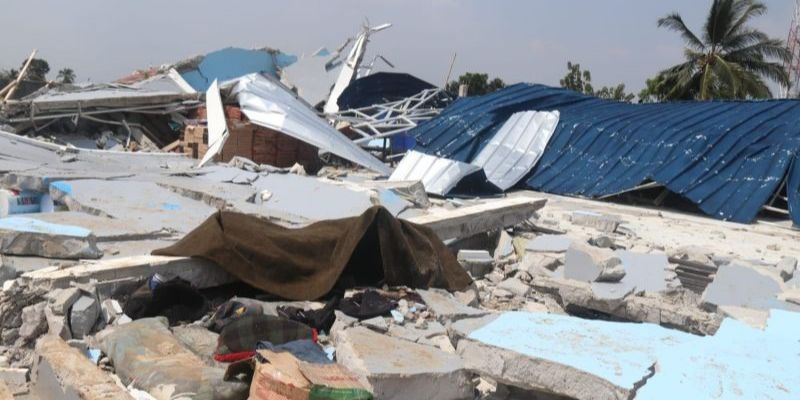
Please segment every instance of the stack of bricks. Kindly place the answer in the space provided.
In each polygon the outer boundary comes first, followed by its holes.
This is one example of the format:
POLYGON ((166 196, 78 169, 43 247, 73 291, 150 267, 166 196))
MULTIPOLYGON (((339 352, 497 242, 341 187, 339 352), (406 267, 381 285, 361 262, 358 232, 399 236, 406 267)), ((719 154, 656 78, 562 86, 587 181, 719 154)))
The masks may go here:
MULTIPOLYGON (((318 148, 279 132, 255 125, 247 121, 237 107, 225 106, 225 112, 230 136, 223 147, 221 154, 214 159, 219 162, 227 162, 236 156, 245 157, 259 164, 266 164, 283 168, 290 167, 296 163, 303 165, 307 172, 313 173, 321 168, 322 163, 318 156, 318 148)), ((208 136, 205 127, 200 125, 191 125, 186 127, 182 144, 184 153, 194 158, 202 158, 208 149, 208 136)), ((200 120, 205 118, 205 109, 201 108, 196 115, 200 120)))

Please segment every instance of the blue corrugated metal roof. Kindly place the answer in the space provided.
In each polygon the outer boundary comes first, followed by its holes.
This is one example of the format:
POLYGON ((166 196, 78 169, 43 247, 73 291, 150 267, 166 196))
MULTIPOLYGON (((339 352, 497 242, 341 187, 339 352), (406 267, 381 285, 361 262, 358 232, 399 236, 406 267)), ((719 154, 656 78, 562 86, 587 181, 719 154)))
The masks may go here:
POLYGON ((438 117, 422 124, 409 133, 417 138, 417 150, 469 163, 514 112, 526 110, 560 111, 561 118, 554 134, 540 161, 527 180, 527 185, 534 189, 553 193, 597 197, 631 189, 647 180, 653 180, 694 202, 705 212, 717 218, 743 222, 751 222, 789 172, 788 188, 790 209, 795 224, 800 223, 800 160, 790 169, 800 147, 800 100, 690 102, 650 104, 629 104, 603 100, 562 89, 538 85, 518 84, 485 96, 461 99, 448 108, 438 117))

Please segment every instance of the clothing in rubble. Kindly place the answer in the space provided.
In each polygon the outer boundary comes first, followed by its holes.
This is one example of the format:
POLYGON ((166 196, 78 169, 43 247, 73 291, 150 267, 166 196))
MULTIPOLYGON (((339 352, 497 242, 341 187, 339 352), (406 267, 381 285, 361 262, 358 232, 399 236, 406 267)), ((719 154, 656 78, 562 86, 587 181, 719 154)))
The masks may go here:
MULTIPOLYGON (((316 364, 330 364, 334 362, 329 359, 325 352, 318 344, 311 340, 298 340, 278 345, 268 342, 258 342, 256 349, 259 350, 270 350, 277 353, 283 351, 288 352, 295 356, 298 360, 316 364)), ((264 362, 263 360, 259 360, 260 362, 264 362)))
POLYGON ((259 302, 248 299, 232 299, 220 305, 212 316, 207 325, 208 329, 214 332, 219 333, 228 325, 238 319, 249 316, 258 315, 263 315, 263 308, 259 302))
POLYGON ((278 314, 283 317, 306 324, 320 331, 329 332, 335 320, 335 315, 334 311, 341 301, 341 295, 334 295, 326 304, 322 309, 314 310, 313 309, 305 310, 301 308, 290 306, 279 306, 277 309, 278 314))
POLYGON ((229 273, 250 285, 273 295, 292 300, 315 300, 323 297, 335 287, 345 289, 360 286, 407 286, 413 288, 441 288, 451 291, 461 291, 471 283, 471 279, 452 253, 432 229, 396 218, 383 207, 375 206, 357 217, 320 221, 301 228, 286 228, 253 215, 224 211, 218 212, 172 246, 154 251, 156 255, 199 257, 213 261, 229 273))
POLYGON ((397 303, 393 300, 383 295, 377 291, 369 289, 363 292, 359 292, 348 298, 341 300, 339 304, 339 309, 347 315, 358 319, 362 320, 385 315, 397 307, 397 303))
POLYGON ((151 317, 166 316, 171 326, 182 322, 193 322, 203 317, 209 310, 208 303, 203 295, 187 281, 178 277, 165 281, 161 281, 158 276, 154 276, 135 291, 125 303, 123 309, 124 313, 134 320, 151 317))
POLYGON ((219 362, 231 362, 249 358, 254 355, 258 343, 265 341, 277 345, 297 340, 308 340, 317 341, 317 331, 310 327, 298 322, 279 317, 264 315, 250 315, 235 320, 226 326, 220 334, 214 359, 219 362))

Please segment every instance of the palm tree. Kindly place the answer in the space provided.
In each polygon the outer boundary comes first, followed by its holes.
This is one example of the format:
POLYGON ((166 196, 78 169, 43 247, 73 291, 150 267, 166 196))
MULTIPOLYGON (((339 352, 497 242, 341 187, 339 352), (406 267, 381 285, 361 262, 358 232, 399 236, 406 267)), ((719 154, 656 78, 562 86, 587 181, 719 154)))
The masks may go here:
POLYGON ((665 100, 688 99, 708 100, 719 99, 769 98, 773 95, 764 80, 770 80, 785 86, 789 84, 788 74, 783 66, 790 58, 790 54, 783 41, 769 38, 766 34, 748 26, 750 19, 766 14, 767 6, 755 0, 714 0, 702 32, 702 36, 698 36, 687 27, 679 13, 674 13, 658 20, 658 26, 680 33, 686 43, 685 62, 660 72, 659 76, 660 82, 658 90, 665 100))
POLYGON ((58 80, 62 83, 69 84, 74 82, 76 78, 76 74, 74 72, 71 68, 64 68, 60 70, 59 71, 57 77, 58 80))

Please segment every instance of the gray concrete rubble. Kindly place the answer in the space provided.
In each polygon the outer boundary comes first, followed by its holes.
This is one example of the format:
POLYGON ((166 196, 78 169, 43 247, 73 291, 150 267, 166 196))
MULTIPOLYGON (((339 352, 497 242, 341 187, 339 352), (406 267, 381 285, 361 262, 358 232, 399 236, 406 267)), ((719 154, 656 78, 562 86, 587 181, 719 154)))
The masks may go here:
POLYGON ((359 378, 361 382, 375 394, 376 398, 387 399, 440 399, 444 400, 469 399, 474 394, 470 379, 470 375, 464 367, 463 361, 459 357, 431 347, 381 335, 364 328, 359 327, 345 330, 336 336, 337 360, 349 367, 359 378))
POLYGON ((486 275, 493 267, 495 260, 486 250, 460 250, 457 256, 460 263, 473 277, 480 278, 486 275))

